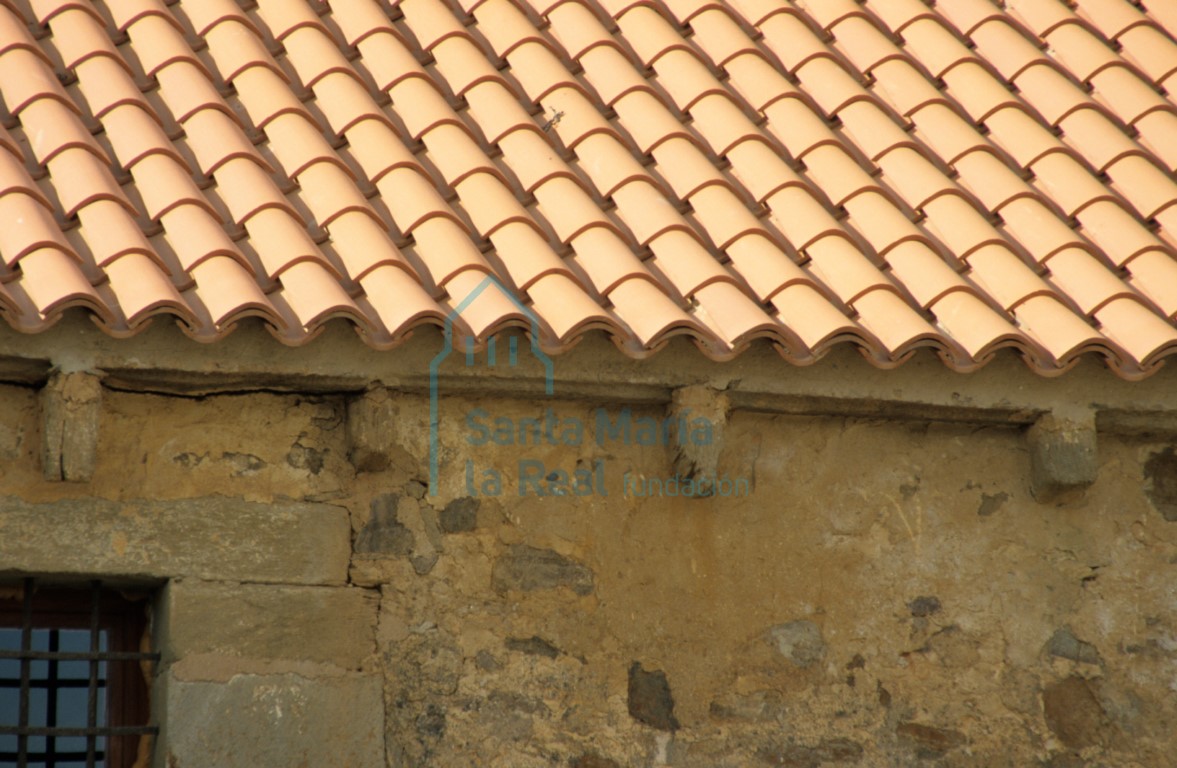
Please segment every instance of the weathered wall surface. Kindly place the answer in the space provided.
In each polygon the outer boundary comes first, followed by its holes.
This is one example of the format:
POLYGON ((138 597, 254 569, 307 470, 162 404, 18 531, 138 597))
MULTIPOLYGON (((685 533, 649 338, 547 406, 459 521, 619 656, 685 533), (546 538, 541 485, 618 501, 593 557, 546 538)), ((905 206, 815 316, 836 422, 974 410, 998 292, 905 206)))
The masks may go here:
MULTIPOLYGON (((156 641, 164 655, 152 702, 163 729, 156 764, 178 768, 207 765, 492 766, 895 766, 1169 766, 1177 747, 1177 458, 1168 443, 1100 433, 1097 482, 1078 500, 1046 506, 1030 497, 1030 457, 1022 429, 774 415, 735 410, 726 424, 716 465, 719 475, 747 481, 749 494, 693 499, 635 495, 642 478, 668 477, 684 465, 677 446, 597 439, 596 402, 441 398, 439 494, 429 495, 428 399, 422 395, 314 396, 259 394, 186 398, 105 390, 96 463, 90 482, 49 482, 40 467, 41 414, 35 389, 0 386, 0 573, 113 575, 163 583, 154 611, 156 641), (547 407, 564 428, 576 420, 587 428, 578 445, 558 427, 537 445, 477 445, 480 424, 544 417, 547 407), (520 461, 542 465, 547 490, 582 470, 586 485, 540 497, 533 483, 519 496, 520 461)), ((661 422, 667 411, 660 406, 632 410, 661 422)))

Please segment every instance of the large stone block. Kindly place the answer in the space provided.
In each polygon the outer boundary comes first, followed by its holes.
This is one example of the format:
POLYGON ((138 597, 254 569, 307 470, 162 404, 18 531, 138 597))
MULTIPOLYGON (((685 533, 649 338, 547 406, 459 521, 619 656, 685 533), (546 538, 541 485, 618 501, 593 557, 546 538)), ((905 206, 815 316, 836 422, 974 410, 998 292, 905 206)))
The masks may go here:
POLYGON ((261 766, 313 766, 317 768, 383 768, 385 764, 382 683, 379 677, 354 675, 313 680, 295 675, 237 675, 226 683, 182 682, 165 676, 159 683, 160 697, 161 742, 156 754, 156 766, 182 768, 257 768, 261 766))
MULTIPOLYGON (((240 660, 293 661, 327 664, 356 671, 375 653, 375 638, 379 595, 374 591, 350 587, 243 585, 183 580, 170 583, 165 592, 158 632, 165 663, 194 656, 228 656, 240 660)), ((215 666, 240 670, 241 664, 217 665, 201 663, 191 666, 193 670, 215 666)))
POLYGON ((350 527, 347 511, 341 507, 306 503, 249 503, 220 497, 162 502, 142 501, 119 503, 93 499, 71 499, 35 504, 11 497, 0 497, 0 573, 47 573, 140 578, 195 577, 205 579, 306 584, 345 584, 350 550, 350 527))

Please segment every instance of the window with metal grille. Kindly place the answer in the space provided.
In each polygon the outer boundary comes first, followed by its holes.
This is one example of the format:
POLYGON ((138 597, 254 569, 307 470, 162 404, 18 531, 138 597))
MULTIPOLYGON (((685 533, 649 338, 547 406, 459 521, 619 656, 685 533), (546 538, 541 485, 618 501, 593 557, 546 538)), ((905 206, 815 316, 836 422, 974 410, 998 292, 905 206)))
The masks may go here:
POLYGON ((43 585, 30 578, 20 583, 0 587, 0 766, 22 768, 132 768, 141 749, 150 748, 149 737, 158 731, 149 723, 148 684, 160 654, 141 650, 145 640, 147 595, 116 592, 96 581, 76 587, 43 585))

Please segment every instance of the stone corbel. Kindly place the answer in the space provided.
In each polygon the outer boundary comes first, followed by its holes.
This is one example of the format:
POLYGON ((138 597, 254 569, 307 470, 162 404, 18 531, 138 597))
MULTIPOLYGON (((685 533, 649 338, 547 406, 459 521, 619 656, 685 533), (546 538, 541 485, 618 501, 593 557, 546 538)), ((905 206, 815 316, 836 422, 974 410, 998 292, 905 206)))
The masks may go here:
POLYGON ((389 438, 389 433, 396 425, 394 406, 390 392, 385 387, 374 387, 348 402, 346 428, 349 459, 358 472, 378 472, 387 469, 392 462, 392 442, 389 438))
POLYGON ((1026 434, 1031 456, 1030 486, 1034 498, 1041 503, 1073 501, 1081 497, 1084 491, 1095 482, 1098 470, 1095 413, 1090 409, 1075 409, 1066 411, 1056 410, 1042 415, 1026 434))
POLYGON ((42 419, 42 465, 44 478, 51 481, 88 482, 93 476, 96 462, 102 392, 101 375, 93 372, 56 372, 51 375, 40 396, 42 419))
POLYGON ((695 496, 714 495, 715 483, 720 473, 719 458, 722 451, 730 404, 727 394, 705 386, 694 385, 675 389, 668 410, 668 416, 675 425, 675 437, 670 446, 674 452, 672 466, 673 474, 681 479, 695 481, 702 493, 696 492, 695 496))

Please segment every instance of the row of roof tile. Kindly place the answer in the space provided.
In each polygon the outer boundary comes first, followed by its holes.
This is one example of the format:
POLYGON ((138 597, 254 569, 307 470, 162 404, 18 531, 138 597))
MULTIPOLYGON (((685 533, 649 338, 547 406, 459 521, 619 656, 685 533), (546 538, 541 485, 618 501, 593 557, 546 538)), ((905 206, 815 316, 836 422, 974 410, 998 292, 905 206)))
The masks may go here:
POLYGON ((43 331, 70 308, 83 307, 113 336, 132 335, 157 316, 171 316, 196 340, 216 341, 246 317, 260 317, 285 343, 305 343, 332 320, 350 321, 373 347, 392 348, 421 324, 441 325, 453 313, 461 333, 479 338, 537 319, 543 348, 561 352, 590 332, 605 332, 628 354, 641 358, 682 334, 715 359, 728 359, 761 338, 797 365, 814 362, 836 345, 850 342, 879 367, 895 366, 926 346, 957 370, 974 370, 1003 348, 1015 348, 1035 371, 1052 376, 1094 353, 1126 379, 1146 376, 1177 350, 1177 41, 1177 16, 1164 2, 1009 0, 1002 8, 986 0, 731 0, 527 0, 338 0, 181 0, 0 0, 0 314, 22 332, 43 331), (490 275, 495 288, 475 301, 465 301, 490 275))

